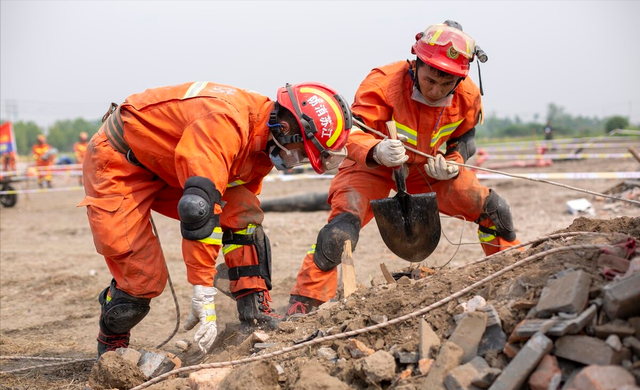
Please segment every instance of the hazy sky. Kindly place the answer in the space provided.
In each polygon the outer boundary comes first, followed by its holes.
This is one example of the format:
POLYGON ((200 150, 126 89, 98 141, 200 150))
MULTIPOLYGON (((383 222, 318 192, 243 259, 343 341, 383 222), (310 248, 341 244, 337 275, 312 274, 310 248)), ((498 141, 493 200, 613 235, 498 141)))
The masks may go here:
MULTIPOLYGON (((212 81, 250 89, 274 98, 277 88, 288 82, 319 81, 335 87, 350 103, 359 84, 372 68, 398 60, 413 59, 410 50, 417 32, 448 19, 457 20, 486 52, 490 60, 481 66, 485 113, 531 120, 535 114, 544 119, 548 104, 553 102, 572 115, 604 117, 614 115, 630 116, 632 122, 640 123, 640 22, 640 1, 313 1, 57 1, 1 0, 0 115, 2 119, 33 121, 44 127, 59 119, 99 119, 112 101, 120 104, 128 95, 150 88, 192 81, 212 81)), ((470 75, 478 83, 478 69, 474 62, 470 75)))

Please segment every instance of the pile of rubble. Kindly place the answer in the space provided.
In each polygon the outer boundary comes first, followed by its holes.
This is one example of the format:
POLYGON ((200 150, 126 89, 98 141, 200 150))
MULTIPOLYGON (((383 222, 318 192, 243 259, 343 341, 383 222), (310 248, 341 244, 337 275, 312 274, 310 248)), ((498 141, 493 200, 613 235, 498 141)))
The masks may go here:
MULTIPOLYGON (((443 270, 436 273, 411 271, 394 273, 394 281, 374 281, 372 288, 360 288, 348 298, 326 304, 313 314, 294 321, 282 322, 276 331, 242 335, 229 327, 217 337, 225 342, 204 361, 211 363, 260 356, 303 343, 310 346, 235 367, 209 368, 191 371, 188 375, 165 382, 163 389, 186 389, 197 390, 257 388, 278 390, 361 389, 516 390, 526 388, 534 390, 640 390, 640 251, 636 251, 636 239, 618 234, 607 237, 585 237, 549 242, 482 264, 455 270, 443 270), (470 280, 479 280, 521 259, 560 246, 573 244, 607 244, 609 249, 576 251, 554 256, 550 255, 471 294, 417 317, 383 326, 391 318, 396 318, 450 295, 470 280), (376 324, 382 327, 366 332, 352 332, 376 324), (342 337, 347 332, 357 333, 342 337)), ((637 237, 640 220, 624 220, 637 237)), ((586 219, 580 219, 574 228, 583 231, 586 219)), ((604 225, 597 225, 592 231, 605 231, 604 225)))

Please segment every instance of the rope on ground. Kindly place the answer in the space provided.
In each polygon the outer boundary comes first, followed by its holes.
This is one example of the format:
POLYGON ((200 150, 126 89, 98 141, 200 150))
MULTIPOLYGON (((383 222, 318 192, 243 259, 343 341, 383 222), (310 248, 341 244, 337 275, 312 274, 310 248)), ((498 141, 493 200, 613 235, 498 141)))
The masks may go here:
POLYGON ((503 254, 526 246, 531 245, 545 241, 551 239, 571 237, 581 235, 601 235, 603 236, 610 235, 610 233, 588 232, 568 232, 564 233, 553 234, 542 237, 510 247, 499 252, 493 254, 468 263, 452 268, 455 270, 464 268, 491 260, 498 256, 503 254))
MULTIPOLYGON (((35 369, 59 366, 92 361, 95 362, 97 358, 85 358, 68 360, 62 361, 55 363, 51 363, 33 366, 3 371, 0 371, 0 374, 16 373, 35 369)), ((18 360, 16 359, 45 360, 60 360, 65 358, 51 358, 39 357, 17 356, 0 356, 0 359, 11 359, 18 360)))
MULTIPOLYGON (((611 248, 611 245, 576 245, 554 248, 525 258, 518 261, 511 265, 506 267, 459 291, 428 306, 416 311, 382 323, 351 331, 319 338, 262 355, 224 362, 211 363, 184 367, 168 372, 141 384, 129 390, 140 390, 162 381, 173 375, 204 369, 215 368, 219 368, 243 364, 266 359, 288 353, 299 349, 329 341, 355 336, 399 323, 404 321, 427 313, 432 310, 442 306, 453 300, 458 298, 494 279, 516 268, 536 260, 552 254, 577 250, 600 250, 604 248, 611 248)), ((548 237, 541 237, 536 241, 543 241, 548 237)))
MULTIPOLYGON (((536 182, 548 184, 592 195, 604 197, 626 202, 640 205, 640 201, 622 198, 623 197, 600 193, 555 182, 543 179, 534 178, 490 169, 467 164, 457 163, 453 161, 446 161, 450 164, 479 170, 488 172, 536 182)), ((371 132, 384 138, 389 138, 385 134, 365 125, 365 124, 354 118, 355 123, 366 130, 371 132)), ((427 158, 433 159, 435 157, 408 146, 406 144, 404 148, 414 153, 427 158)))
MULTIPOLYGON (((14 373, 36 369, 40 368, 44 368, 76 363, 90 361, 96 361, 96 358, 83 358, 79 359, 65 358, 43 357, 21 356, 12 355, 14 356, 0 356, 0 360, 7 359, 11 359, 16 360, 20 359, 25 360, 40 360, 61 361, 57 363, 52 363, 16 369, 4 371, 0 371, 0 374, 14 373)), ((155 347, 159 349, 171 340, 175 335, 179 329, 180 321, 180 310, 176 292, 172 283, 167 265, 165 260, 165 266, 167 267, 168 281, 174 302, 176 313, 176 323, 173 331, 165 340, 155 347)), ((160 240, 155 223, 152 217, 149 218, 152 225, 153 231, 158 240, 160 240)))

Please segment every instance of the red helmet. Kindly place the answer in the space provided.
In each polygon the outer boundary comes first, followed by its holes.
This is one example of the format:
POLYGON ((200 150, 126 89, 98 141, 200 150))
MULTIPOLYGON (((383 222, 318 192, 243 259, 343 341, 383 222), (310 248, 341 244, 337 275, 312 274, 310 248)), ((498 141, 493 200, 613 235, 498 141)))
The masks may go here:
POLYGON ((346 156, 346 144, 352 124, 352 115, 348 105, 343 97, 332 88, 326 85, 316 82, 308 82, 296 84, 287 84, 279 89, 277 93, 278 104, 287 109, 297 118, 302 134, 305 151, 310 163, 316 172, 320 174, 336 168, 346 156))
POLYGON ((475 51, 475 40, 459 29, 445 24, 439 24, 430 26, 423 32, 416 34, 416 42, 412 47, 412 54, 416 54, 420 60, 439 70, 461 77, 466 77, 469 72, 469 63, 473 58, 475 51))

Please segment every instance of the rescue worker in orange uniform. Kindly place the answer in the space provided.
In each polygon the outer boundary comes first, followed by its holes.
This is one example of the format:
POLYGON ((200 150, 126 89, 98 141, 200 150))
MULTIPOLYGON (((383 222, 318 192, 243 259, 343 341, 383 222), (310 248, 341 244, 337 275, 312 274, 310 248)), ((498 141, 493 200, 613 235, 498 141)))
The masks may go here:
POLYGON ((33 159, 35 160, 36 164, 38 185, 41 189, 45 184, 47 188, 51 188, 52 175, 52 171, 51 167, 54 163, 56 150, 49 145, 46 141, 46 136, 40 133, 37 137, 37 142, 33 145, 32 150, 33 159))
MULTIPOLYGON (((85 132, 80 132, 78 141, 74 143, 73 148, 75 158, 77 164, 83 164, 84 159, 88 143, 88 134, 85 132)), ((82 184, 82 175, 80 175, 78 179, 81 186, 82 184)))
POLYGON ((2 154, 1 158, 2 160, 2 170, 6 172, 12 172, 12 176, 16 174, 17 167, 16 164, 16 155, 15 151, 10 151, 2 154))
POLYGON ((287 316, 307 313, 335 296, 337 287, 337 267, 340 263, 345 240, 350 240, 355 250, 360 231, 373 217, 370 201, 388 197, 395 184, 392 174, 393 168, 404 164, 408 172, 406 179, 407 192, 411 194, 435 192, 440 213, 479 223, 479 239, 485 253, 489 255, 518 244, 508 203, 494 191, 480 184, 473 172, 446 162, 463 163, 476 152, 475 126, 479 122, 482 110, 480 90, 468 76, 470 62, 475 58, 476 48, 474 40, 464 32, 458 22, 448 21, 443 24, 433 25, 417 35, 411 52, 418 57, 413 61, 401 61, 373 69, 358 88, 352 108, 353 115, 364 124, 387 135, 386 121, 395 121, 400 140, 383 139, 354 127, 347 145, 349 157, 340 167, 330 186, 328 201, 331 205, 331 212, 326 226, 320 230, 315 244, 304 259, 291 295, 287 316), (405 144, 436 158, 430 159, 405 149, 405 144), (441 145, 447 148, 444 153, 439 150, 441 145))
POLYGON ((85 156, 88 143, 88 134, 85 132, 81 132, 79 135, 78 141, 74 143, 73 147, 74 155, 76 159, 76 164, 82 164, 84 160, 84 156, 85 156))
POLYGON ((271 271, 270 243, 261 225, 264 216, 257 196, 261 190, 263 178, 275 167, 284 171, 309 162, 317 173, 336 168, 346 156, 346 143, 352 122, 349 106, 335 90, 323 84, 311 82, 285 86, 277 90, 277 101, 251 91, 211 82, 195 82, 149 90, 129 97, 119 107, 114 103, 104 119, 102 127, 90 140, 83 166, 85 197, 79 206, 86 206, 96 249, 105 259, 113 278, 111 284, 99 296, 101 311, 99 322, 98 354, 127 346, 131 329, 147 315, 151 299, 162 293, 168 278, 164 257, 150 220, 152 210, 181 221, 182 247, 188 282, 194 286, 191 307, 184 329, 189 330, 199 323, 194 339, 203 352, 210 350, 217 335, 214 282, 216 259, 221 249, 229 269, 230 289, 236 300, 239 319, 244 326, 276 326, 279 318, 270 307, 271 271))

